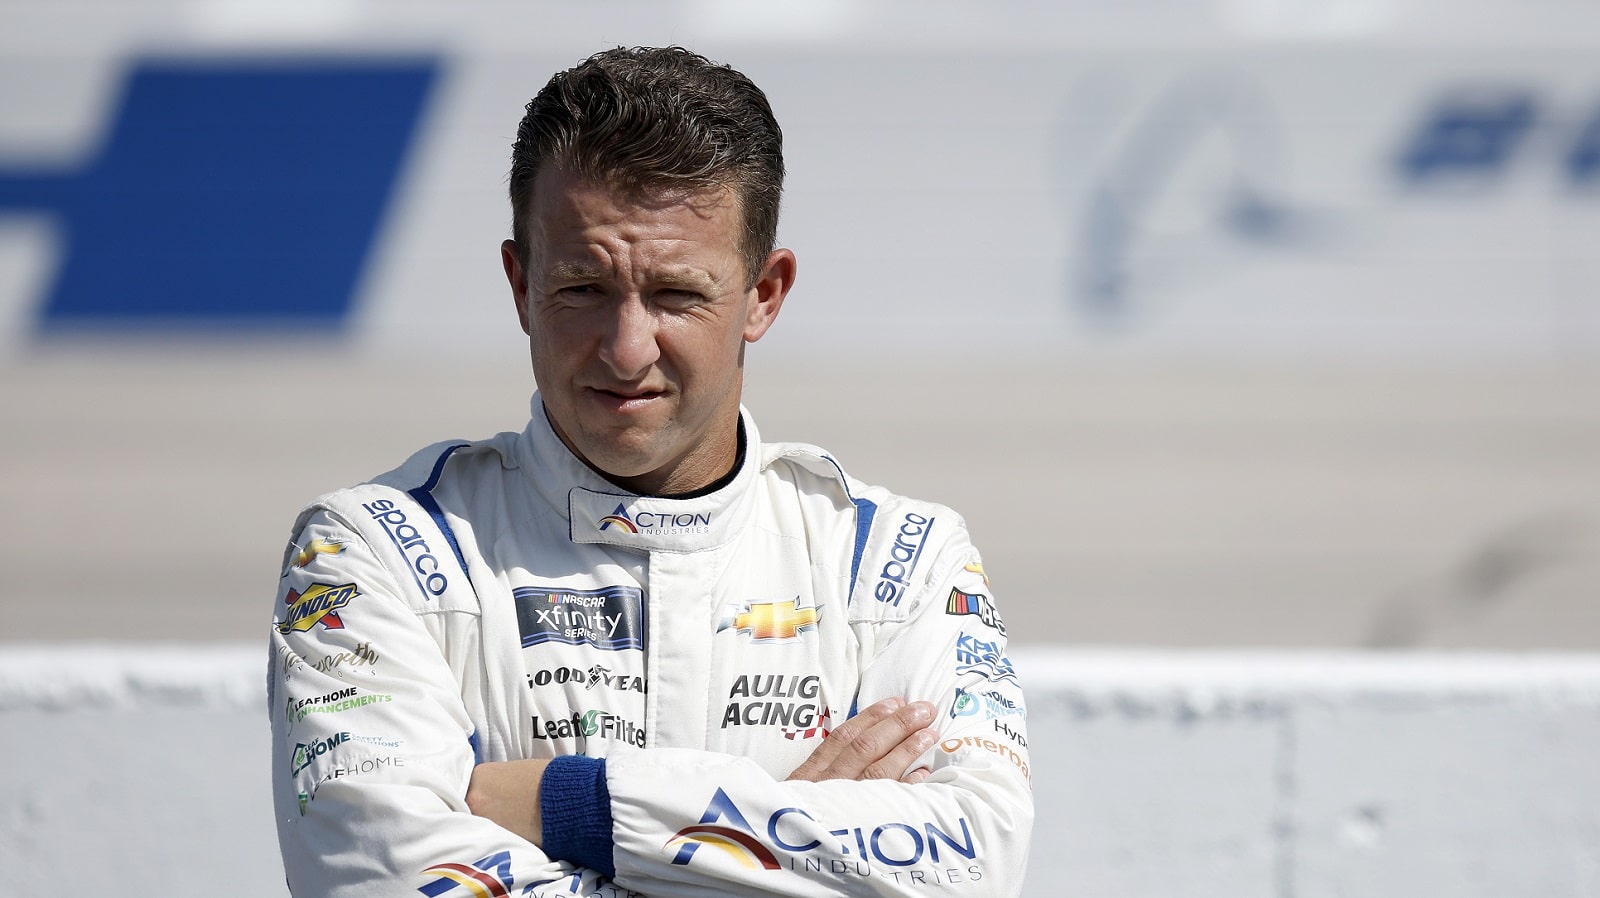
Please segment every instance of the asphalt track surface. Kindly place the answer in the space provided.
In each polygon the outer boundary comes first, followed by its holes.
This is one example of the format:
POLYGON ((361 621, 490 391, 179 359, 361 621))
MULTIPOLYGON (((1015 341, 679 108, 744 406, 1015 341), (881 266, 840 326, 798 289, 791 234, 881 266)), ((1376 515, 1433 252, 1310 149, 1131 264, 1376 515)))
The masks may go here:
MULTIPOLYGON (((849 366, 826 360, 752 357, 746 397, 766 437, 823 444, 858 478, 955 506, 969 521, 1015 643, 1294 647, 1300 646, 1595 650, 1600 636, 1600 367, 1555 365, 1387 370, 1285 363, 1275 366, 1036 364, 945 355, 905 365, 849 366)), ((5 538, 0 543, 0 642, 99 640, 202 643, 264 638, 287 529, 298 507, 317 493, 372 476, 429 442, 523 427, 531 379, 522 360, 442 362, 425 367, 328 348, 150 346, 138 351, 87 347, 26 352, 0 364, 5 538)))

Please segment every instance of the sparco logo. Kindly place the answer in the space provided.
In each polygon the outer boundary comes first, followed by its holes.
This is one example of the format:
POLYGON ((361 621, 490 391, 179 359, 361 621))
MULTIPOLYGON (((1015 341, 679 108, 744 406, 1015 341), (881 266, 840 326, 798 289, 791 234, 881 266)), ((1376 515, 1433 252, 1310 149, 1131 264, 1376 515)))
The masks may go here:
POLYGON ((391 541, 407 560, 413 576, 419 587, 432 597, 442 596, 448 585, 448 580, 440 570, 440 561, 433 553, 419 530, 413 525, 409 524, 407 515, 391 500, 384 499, 364 504, 363 508, 380 524, 391 541))
POLYGON ((898 605, 903 597, 935 520, 913 513, 906 513, 890 551, 890 557, 881 570, 873 595, 878 601, 898 605))
POLYGON ((542 719, 536 714, 532 719, 533 738, 544 740, 600 737, 607 740, 624 742, 642 748, 646 745, 645 729, 630 721, 605 711, 592 710, 585 712, 572 712, 570 718, 542 719))

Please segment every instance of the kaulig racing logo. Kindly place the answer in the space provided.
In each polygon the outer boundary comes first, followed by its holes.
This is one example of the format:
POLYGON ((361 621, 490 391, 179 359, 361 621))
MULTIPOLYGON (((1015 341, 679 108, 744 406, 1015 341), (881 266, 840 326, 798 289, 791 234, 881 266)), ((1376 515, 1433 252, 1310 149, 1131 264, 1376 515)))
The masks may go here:
POLYGON ((850 827, 820 831, 821 824, 804 809, 793 807, 779 808, 769 815, 759 832, 726 793, 718 787, 699 821, 676 832, 662 847, 673 854, 672 865, 686 866, 692 863, 729 863, 753 871, 787 869, 799 872, 881 877, 919 884, 982 880, 984 872, 975 862, 962 869, 951 868, 957 856, 976 862, 977 848, 966 819, 958 817, 959 837, 932 821, 916 825, 893 821, 872 827, 850 827), (833 836, 837 841, 815 837, 824 835, 833 836))

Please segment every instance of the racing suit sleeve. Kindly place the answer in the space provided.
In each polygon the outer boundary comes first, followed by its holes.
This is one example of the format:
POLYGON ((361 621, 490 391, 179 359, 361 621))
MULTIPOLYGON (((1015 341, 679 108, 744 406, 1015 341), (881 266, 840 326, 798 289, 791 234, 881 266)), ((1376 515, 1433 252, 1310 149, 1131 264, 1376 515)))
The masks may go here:
POLYGON ((886 780, 802 782, 777 781, 752 760, 687 749, 623 749, 605 759, 605 789, 588 812, 609 816, 615 882, 656 896, 913 895, 935 885, 954 895, 1012 896, 1021 892, 1033 816, 1022 694, 1005 649, 1004 625, 994 610, 980 562, 962 531, 942 551, 905 617, 887 621, 866 615, 857 625, 865 644, 880 639, 862 677, 858 708, 888 696, 930 700, 940 707, 940 742, 918 763, 934 772, 918 785, 886 780))
POLYGON ((468 810, 464 799, 476 760, 476 728, 461 695, 458 676, 440 645, 441 622, 429 616, 471 613, 443 607, 418 611, 407 604, 395 579, 357 532, 325 509, 310 515, 286 553, 272 633, 268 691, 273 740, 272 777, 275 816, 288 885, 296 896, 509 896, 626 895, 597 872, 550 858, 536 846, 468 810))

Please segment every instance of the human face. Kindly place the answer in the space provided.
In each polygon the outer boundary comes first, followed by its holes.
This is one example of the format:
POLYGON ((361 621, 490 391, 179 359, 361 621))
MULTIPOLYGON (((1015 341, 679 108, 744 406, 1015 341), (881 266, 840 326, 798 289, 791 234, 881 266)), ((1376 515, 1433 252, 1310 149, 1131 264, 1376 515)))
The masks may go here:
POLYGON ((736 457, 744 343, 757 341, 772 323, 795 276, 795 259, 787 249, 772 252, 753 287, 738 246, 742 220, 736 195, 729 189, 643 199, 627 198, 546 165, 535 179, 524 254, 514 240, 502 244, 503 260, 524 332, 528 335, 535 379, 554 430, 577 456, 614 483, 639 493, 669 495, 701 489, 730 470, 736 457))

